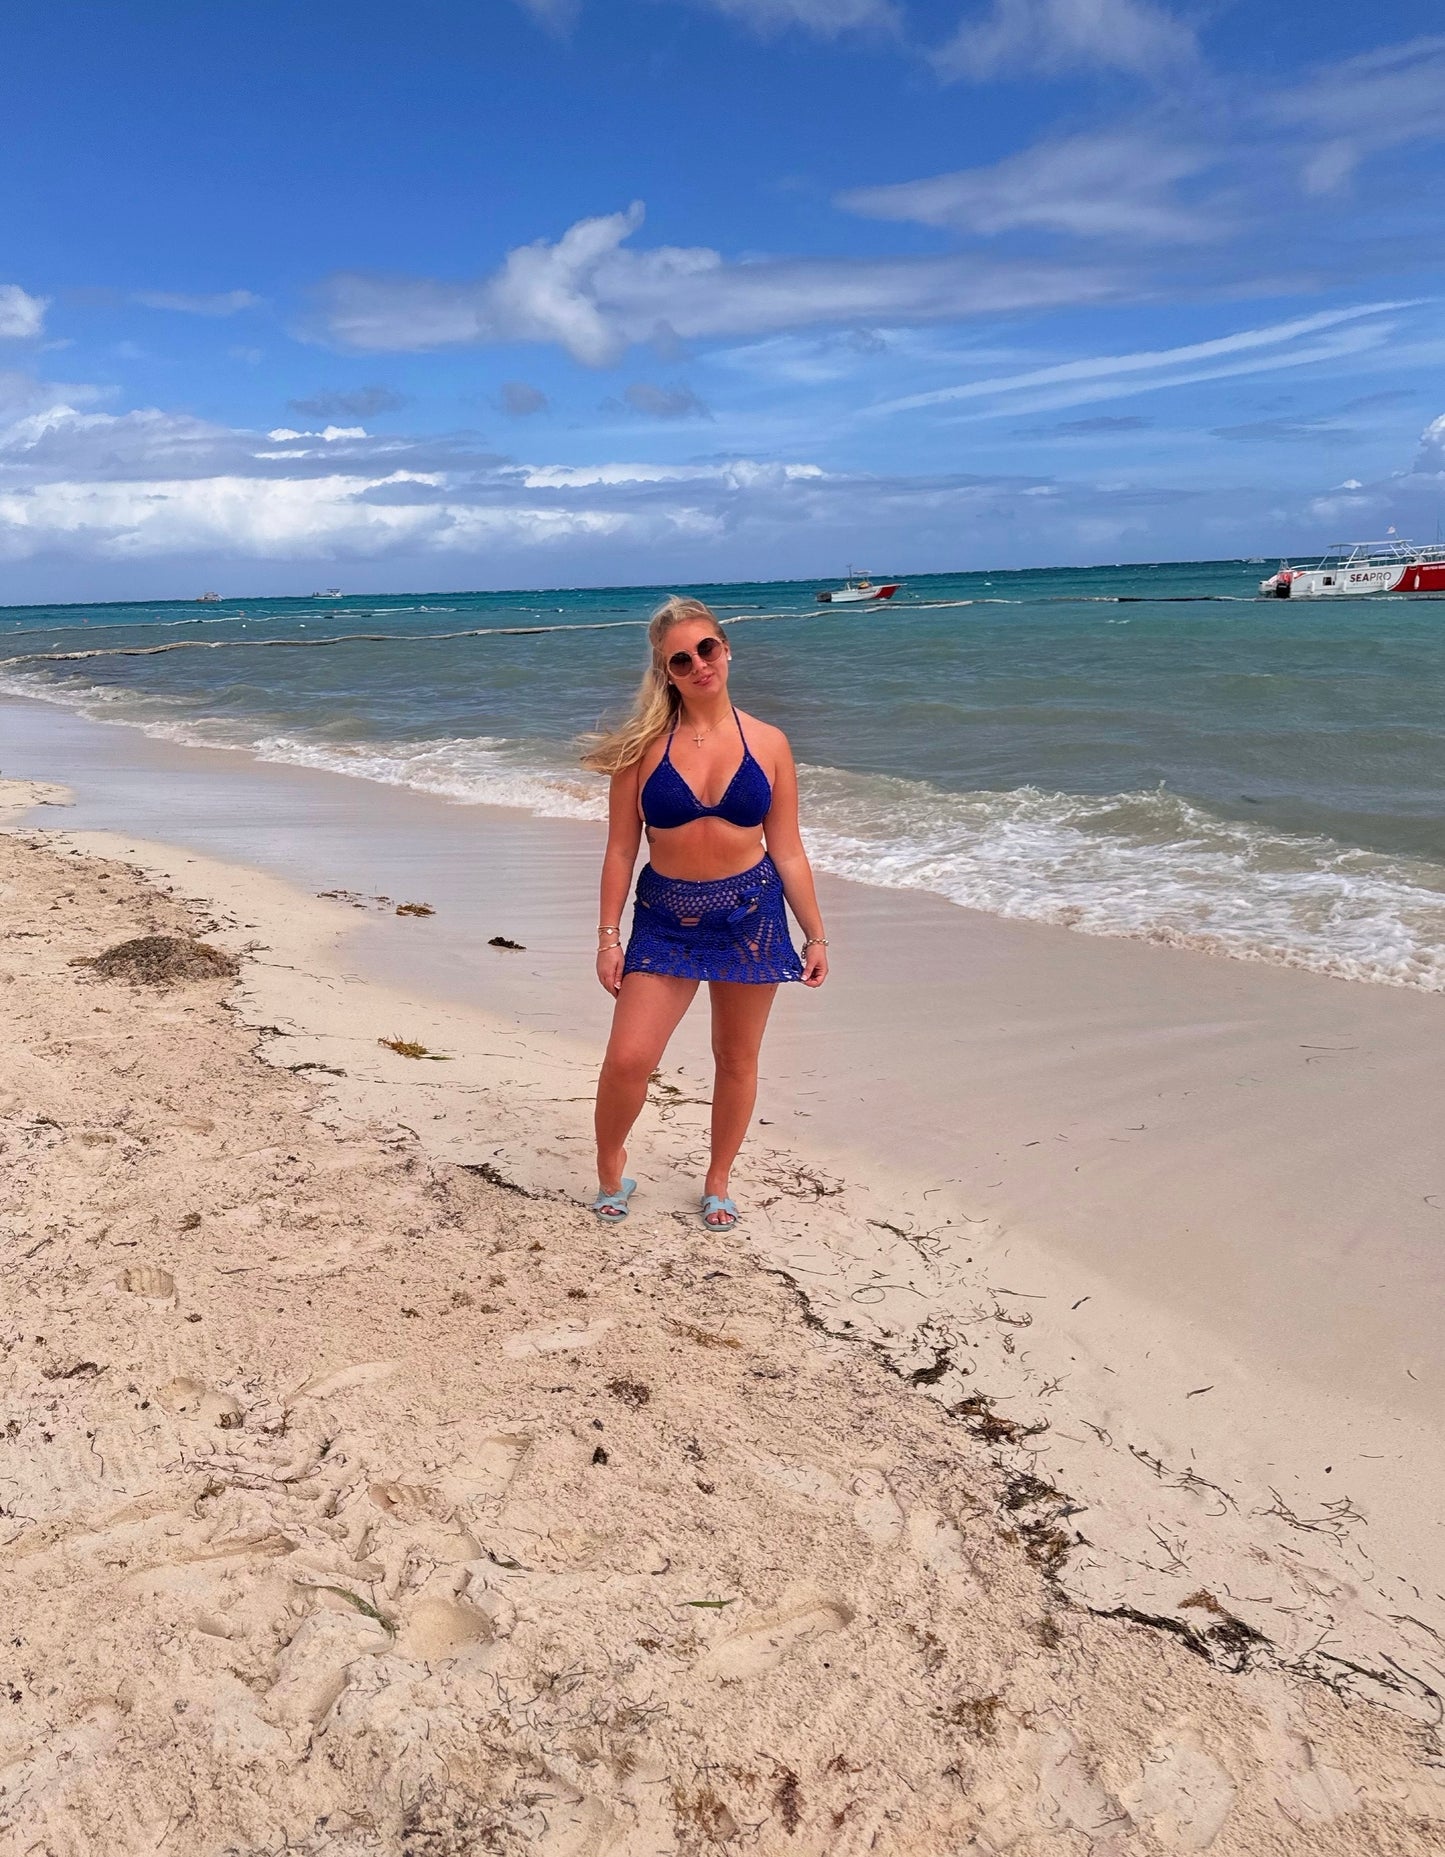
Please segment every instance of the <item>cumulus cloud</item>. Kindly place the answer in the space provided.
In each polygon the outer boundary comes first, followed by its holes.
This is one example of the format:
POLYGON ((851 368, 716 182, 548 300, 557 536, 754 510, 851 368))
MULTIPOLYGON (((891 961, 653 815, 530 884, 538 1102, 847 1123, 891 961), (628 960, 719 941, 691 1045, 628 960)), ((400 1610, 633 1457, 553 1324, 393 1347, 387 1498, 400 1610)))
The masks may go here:
POLYGON ((324 390, 302 398, 291 399, 287 403, 291 410, 318 418, 341 416, 364 418, 398 410, 407 404, 405 396, 386 386, 373 385, 351 390, 324 390))
POLYGON ((585 366, 613 366, 633 344, 767 333, 806 325, 922 321, 1107 300, 1123 291, 1121 275, 1094 264, 982 259, 975 255, 865 259, 788 258, 733 262, 705 247, 624 248, 643 221, 643 208, 637 202, 626 212, 578 221, 554 244, 543 239, 513 250, 492 276, 470 283, 341 274, 323 290, 324 324, 334 342, 360 351, 392 351, 520 342, 557 343, 585 366))
POLYGON ((549 403, 546 395, 542 390, 527 382, 518 380, 504 382, 498 396, 499 409, 511 417, 520 418, 534 415, 547 410, 549 403))
POLYGON ((1173 76, 1196 59, 1197 45, 1190 27, 1149 0, 994 0, 986 15, 966 17, 951 40, 935 54, 934 63, 943 76, 985 81, 1004 75, 1061 76, 1081 69, 1114 70, 1152 79, 1173 76))
POLYGON ((1431 421, 1421 435, 1420 444, 1412 468, 1415 473, 1445 473, 1445 413, 1431 421))
POLYGON ((136 292, 131 299, 144 307, 206 317, 223 318, 260 305, 263 299, 250 291, 239 289, 221 293, 197 294, 166 292, 136 292))
POLYGON ((698 418, 711 419, 711 411, 691 389, 681 384, 668 388, 647 382, 636 382, 624 389, 623 400, 630 409, 648 417, 665 420, 698 418))
POLYGON ((992 234, 1021 229, 1064 233, 1077 237, 1160 241, 1194 241, 1218 236, 1226 228, 1215 212, 1177 200, 1175 186, 1202 173, 1214 158, 1204 149, 1140 130, 1108 131, 1045 141, 997 163, 923 179, 845 192, 836 204, 866 217, 921 223, 960 232, 992 234))
POLYGON ((30 339, 40 336, 49 299, 32 295, 16 284, 0 285, 0 339, 30 339))

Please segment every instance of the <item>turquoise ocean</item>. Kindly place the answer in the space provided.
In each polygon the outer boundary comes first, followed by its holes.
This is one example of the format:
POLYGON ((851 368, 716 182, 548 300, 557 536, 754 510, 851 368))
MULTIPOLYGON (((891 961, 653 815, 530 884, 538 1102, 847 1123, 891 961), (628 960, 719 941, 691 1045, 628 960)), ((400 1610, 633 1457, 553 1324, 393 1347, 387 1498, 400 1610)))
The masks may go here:
MULTIPOLYGON (((732 626, 736 700, 789 730, 804 774, 805 829, 818 867, 869 884, 927 891, 975 909, 1102 934, 1137 936, 1366 980, 1445 991, 1445 601, 1397 599, 1296 603, 1254 597, 1268 564, 1230 561, 914 577, 890 605, 833 608, 815 603, 813 582, 691 586, 732 626)), ((623 588, 0 609, 0 689, 166 738, 548 816, 602 816, 602 783, 577 769, 575 736, 625 708, 644 662, 643 623, 666 588, 623 588)))

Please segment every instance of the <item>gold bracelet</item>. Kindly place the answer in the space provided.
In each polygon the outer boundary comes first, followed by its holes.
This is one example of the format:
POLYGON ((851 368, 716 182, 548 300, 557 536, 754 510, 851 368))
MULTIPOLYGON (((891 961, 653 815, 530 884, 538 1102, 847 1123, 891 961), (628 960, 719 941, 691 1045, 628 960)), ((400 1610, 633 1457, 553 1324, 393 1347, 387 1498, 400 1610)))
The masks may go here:
POLYGON ((828 939, 824 936, 806 938, 803 944, 804 948, 815 945, 828 946, 828 939))

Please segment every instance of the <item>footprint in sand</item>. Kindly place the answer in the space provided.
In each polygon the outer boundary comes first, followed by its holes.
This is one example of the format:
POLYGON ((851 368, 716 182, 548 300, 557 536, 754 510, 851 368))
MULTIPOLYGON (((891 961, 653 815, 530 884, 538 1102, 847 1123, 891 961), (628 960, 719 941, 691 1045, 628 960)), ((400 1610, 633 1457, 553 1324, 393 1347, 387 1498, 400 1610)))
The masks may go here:
POLYGON ((1122 1802, 1135 1818, 1146 1819, 1164 1847, 1183 1853, 1209 1850, 1232 1810, 1236 1794, 1234 1783, 1218 1762, 1200 1748, 1185 1745, 1153 1749, 1147 1757, 1138 1786, 1122 1793, 1122 1802))
POLYGON ((119 1288, 128 1293, 153 1301, 166 1301, 174 1298, 176 1291, 176 1281, 171 1273, 159 1267, 144 1265, 137 1265, 124 1268, 117 1280, 119 1288))
POLYGON ((441 1480, 441 1490, 454 1504, 477 1501, 500 1502, 507 1492, 533 1442, 530 1434, 493 1434, 484 1439, 476 1450, 457 1462, 441 1480))
POLYGON ((157 1391, 156 1398, 162 1409, 173 1416, 193 1419, 204 1425, 227 1430, 237 1428, 243 1423, 244 1411, 239 1401, 230 1395, 210 1389, 202 1382, 187 1376, 179 1376, 157 1391))
POLYGON ((508 1359, 522 1359, 560 1352, 582 1349, 594 1345, 614 1324, 612 1318, 603 1318, 584 1328, 562 1327, 524 1331, 508 1336, 502 1345, 502 1352, 508 1359))
POLYGON ((710 1649, 698 1666, 705 1674, 734 1679, 756 1676, 776 1668, 784 1659, 812 1640, 845 1628, 853 1620, 853 1610, 839 1600, 812 1601, 774 1614, 710 1649))
POLYGON ((419 1601, 412 1609, 397 1638, 398 1649, 406 1656, 427 1662, 442 1661, 460 1655, 470 1646, 492 1636, 490 1621, 484 1613, 469 1605, 453 1600, 431 1598, 419 1601))
POLYGON ((892 1546, 902 1538, 905 1524, 904 1514, 886 1477, 878 1470, 865 1470, 857 1474, 852 1482, 853 1500, 852 1512, 854 1523, 868 1540, 878 1547, 892 1546))
POLYGON ((379 1360, 361 1363, 325 1372, 310 1379, 297 1389, 294 1396, 322 1399, 362 1386, 377 1383, 390 1377, 396 1370, 396 1362, 379 1360))

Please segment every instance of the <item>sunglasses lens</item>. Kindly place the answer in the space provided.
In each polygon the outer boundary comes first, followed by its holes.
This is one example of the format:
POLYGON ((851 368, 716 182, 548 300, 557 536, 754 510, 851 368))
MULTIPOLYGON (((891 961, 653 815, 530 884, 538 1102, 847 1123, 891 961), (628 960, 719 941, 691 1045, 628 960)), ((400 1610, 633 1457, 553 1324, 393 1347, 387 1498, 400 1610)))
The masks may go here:
MULTIPOLYGON (((694 667, 694 655, 684 650, 671 655, 667 661, 667 668, 674 676, 681 677, 690 674, 694 667)), ((697 661, 708 663, 724 649, 723 641, 714 636, 704 636, 695 647, 697 661)))

